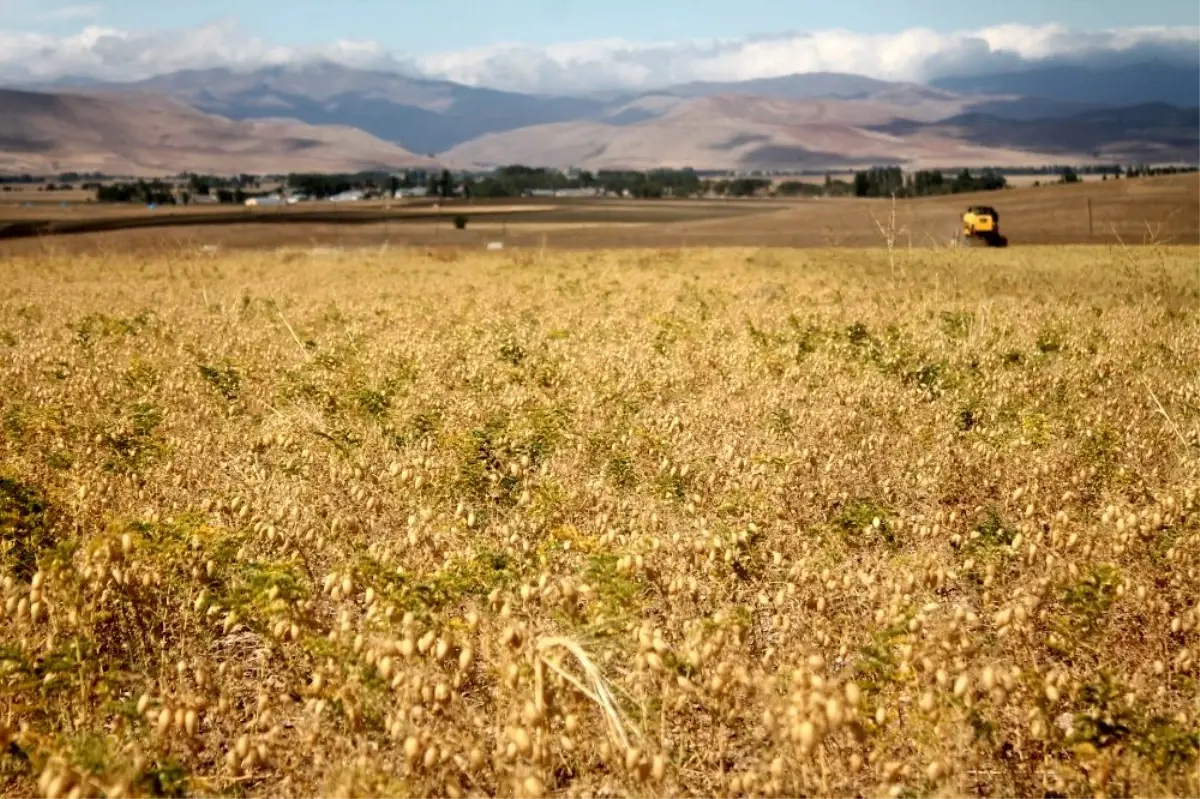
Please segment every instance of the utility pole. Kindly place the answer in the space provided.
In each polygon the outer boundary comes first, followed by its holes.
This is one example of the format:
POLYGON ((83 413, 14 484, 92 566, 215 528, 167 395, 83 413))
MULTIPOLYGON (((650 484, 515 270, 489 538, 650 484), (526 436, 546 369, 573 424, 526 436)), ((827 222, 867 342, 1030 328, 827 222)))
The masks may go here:
POLYGON ((1088 227, 1089 239, 1093 234, 1093 226, 1092 203, 1091 199, 1089 196, 1086 200, 1088 227))

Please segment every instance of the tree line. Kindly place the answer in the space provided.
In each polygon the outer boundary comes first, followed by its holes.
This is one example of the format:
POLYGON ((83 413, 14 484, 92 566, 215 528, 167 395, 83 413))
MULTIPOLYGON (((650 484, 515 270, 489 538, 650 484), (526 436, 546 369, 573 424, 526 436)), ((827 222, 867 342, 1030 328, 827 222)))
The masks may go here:
MULTIPOLYGON (((516 165, 501 168, 482 178, 455 176, 447 170, 430 172, 413 170, 402 174, 370 173, 340 174, 294 173, 283 179, 289 189, 313 199, 324 199, 352 190, 362 190, 366 195, 393 194, 402 188, 423 187, 434 197, 520 197, 536 191, 582 189, 643 199, 695 196, 742 198, 761 196, 808 196, 909 197, 1005 188, 1006 179, 987 170, 975 177, 967 169, 950 179, 937 170, 904 174, 899 167, 875 168, 854 173, 852 182, 826 175, 823 183, 793 180, 775 184, 771 179, 756 177, 702 179, 692 170, 653 170, 646 172, 612 170, 569 172, 516 165)), ((249 175, 221 179, 214 176, 188 175, 182 187, 159 181, 83 185, 96 190, 98 202, 162 204, 187 204, 194 195, 204 194, 222 203, 239 203, 263 193, 252 190, 261 182, 249 175)))
POLYGON ((669 196, 690 196, 701 192, 703 183, 693 169, 660 169, 647 171, 613 170, 563 172, 558 170, 520 165, 512 165, 499 168, 484 176, 464 180, 465 189, 471 196, 486 197, 517 197, 538 191, 593 190, 599 193, 625 195, 648 199, 669 196))
MULTIPOLYGON (((906 172, 899 166, 882 166, 851 172, 845 180, 826 173, 823 181, 790 179, 779 181, 764 177, 703 178, 692 169, 568 171, 512 164, 484 175, 456 174, 446 170, 411 169, 396 173, 377 171, 339 174, 299 173, 278 176, 178 174, 174 181, 100 182, 90 175, 67 173, 59 177, 88 178, 79 187, 96 191, 96 201, 116 203, 187 204, 202 195, 210 202, 239 204, 266 193, 263 184, 278 184, 312 199, 324 199, 356 189, 368 196, 391 196, 405 188, 424 188, 431 197, 496 198, 526 196, 533 192, 584 189, 598 193, 648 199, 667 197, 710 196, 735 198, 768 196, 787 197, 824 197, 905 198, 1000 190, 1008 186, 1004 168, 945 172, 937 169, 906 172)), ((1197 172, 1197 167, 1093 165, 1079 168, 1057 167, 1024 170, 1024 174, 1056 175, 1059 182, 1075 182, 1084 174, 1100 174, 1104 179, 1197 172)), ((35 183, 34 179, 25 175, 0 178, 0 183, 35 183)))
POLYGON ((385 192, 393 194, 403 188, 428 187, 435 176, 424 170, 406 170, 397 174, 381 171, 370 171, 354 173, 289 173, 282 182, 291 189, 311 198, 322 199, 355 190, 378 194, 385 192))
POLYGON ((261 185, 262 179, 257 176, 244 173, 232 176, 208 175, 193 173, 182 173, 177 176, 177 180, 185 184, 190 192, 197 194, 213 194, 222 189, 232 192, 240 190, 244 193, 249 190, 258 189, 261 185))
POLYGON ((708 195, 728 197, 751 197, 774 193, 783 196, 823 194, 849 194, 852 188, 848 182, 827 178, 824 186, 802 181, 786 181, 776 186, 772 180, 763 177, 703 178, 693 169, 661 169, 645 171, 611 170, 565 172, 546 168, 513 165, 499 168, 487 175, 479 178, 468 176, 461 181, 454 196, 493 197, 518 197, 541 191, 593 190, 599 193, 646 199, 708 195))
POLYGON ((96 202, 107 203, 143 203, 149 205, 189 205, 198 194, 204 194, 222 204, 241 204, 251 196, 261 196, 261 192, 249 192, 239 186, 236 181, 226 184, 232 188, 215 188, 200 181, 201 190, 192 184, 178 185, 155 179, 150 181, 141 180, 121 183, 102 183, 84 182, 80 188, 96 191, 96 202))
POLYGON ((1176 166, 1154 167, 1143 165, 1135 165, 1127 168, 1125 172, 1126 177, 1134 177, 1167 175, 1191 173, 1200 171, 1200 167, 1194 166, 1176 166))
POLYGON ((855 172, 853 181, 854 195, 858 197, 916 197, 998 190, 1006 188, 1008 182, 1004 176, 991 169, 983 169, 977 176, 966 168, 951 177, 936 169, 904 173, 900 167, 877 167, 869 170, 855 172))
POLYGON ((123 203, 136 202, 151 205, 173 205, 177 203, 175 189, 172 185, 160 180, 147 181, 139 180, 133 183, 83 184, 86 188, 95 187, 97 202, 114 203, 123 203))

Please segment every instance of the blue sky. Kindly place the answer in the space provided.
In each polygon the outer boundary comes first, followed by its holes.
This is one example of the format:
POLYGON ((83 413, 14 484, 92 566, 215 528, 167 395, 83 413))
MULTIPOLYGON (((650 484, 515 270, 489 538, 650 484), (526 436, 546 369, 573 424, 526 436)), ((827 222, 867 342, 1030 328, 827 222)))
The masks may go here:
POLYGON ((574 41, 615 38, 639 41, 702 39, 842 28, 865 34, 892 33, 917 27, 941 32, 1013 23, 1036 25, 1055 23, 1082 30, 1137 26, 1200 25, 1200 11, 1195 0, 1001 0, 970 3, 941 0, 518 0, 203 0, 101 0, 94 2, 56 2, 52 0, 0 0, 0 9, 9 24, 0 19, 0 26, 65 36, 87 23, 129 31, 157 31, 195 27, 215 20, 235 18, 246 35, 264 38, 281 45, 314 46, 335 38, 369 39, 404 55, 419 55, 512 42, 541 46, 574 41))

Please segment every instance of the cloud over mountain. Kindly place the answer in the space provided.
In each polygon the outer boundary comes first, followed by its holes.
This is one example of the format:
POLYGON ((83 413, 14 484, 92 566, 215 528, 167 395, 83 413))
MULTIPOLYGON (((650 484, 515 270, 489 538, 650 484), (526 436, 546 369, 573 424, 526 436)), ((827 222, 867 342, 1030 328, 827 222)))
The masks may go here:
POLYGON ((700 42, 641 43, 617 41, 582 42, 542 48, 508 45, 431 56, 420 61, 422 71, 462 83, 523 91, 584 91, 596 89, 647 89, 693 81, 738 81, 810 72, 843 72, 890 80, 925 81, 952 74, 958 76, 989 73, 1051 63, 1104 64, 1133 60, 1163 59, 1178 63, 1195 62, 1200 30, 1188 28, 1149 28, 1081 33, 1057 26, 1004 25, 971 32, 944 34, 918 28, 894 34, 869 35, 837 30, 753 37, 748 39, 700 42))
POLYGON ((517 44, 504 44, 414 58, 389 51, 376 41, 336 40, 322 46, 301 48, 278 45, 243 32, 233 20, 220 20, 203 26, 179 31, 135 32, 92 26, 68 37, 0 30, 0 81, 48 81, 65 75, 86 75, 102 80, 135 80, 178 70, 221 66, 244 69, 328 60, 348 66, 443 78, 470 85, 526 92, 562 93, 607 90, 643 90, 692 81, 736 81, 818 71, 845 72, 892 80, 927 81, 950 75, 960 77, 1059 64, 1106 65, 1158 59, 1200 67, 1197 57, 1200 29, 1192 27, 1149 27, 1083 32, 1058 26, 1004 25, 947 34, 919 28, 879 36, 836 30, 776 34, 737 39, 675 42, 587 41, 539 47, 517 44))
POLYGON ((66 76, 86 76, 103 81, 132 81, 181 70, 220 67, 251 70, 263 67, 306 63, 325 59, 356 68, 380 68, 413 74, 416 65, 391 55, 379 43, 338 39, 319 47, 301 48, 278 45, 246 34, 234 20, 225 19, 190 29, 146 32, 132 32, 97 26, 87 26, 75 34, 59 37, 46 34, 0 30, 0 81, 44 81, 66 76))

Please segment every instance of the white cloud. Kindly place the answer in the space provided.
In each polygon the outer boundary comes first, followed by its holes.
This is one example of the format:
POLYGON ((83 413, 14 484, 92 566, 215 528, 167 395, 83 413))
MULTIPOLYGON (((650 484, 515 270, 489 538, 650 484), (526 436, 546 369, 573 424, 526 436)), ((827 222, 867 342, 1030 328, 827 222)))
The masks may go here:
POLYGON ((1195 28, 1146 28, 1091 32, 1074 31, 1058 26, 1003 25, 970 32, 944 34, 925 29, 913 29, 894 34, 867 35, 841 30, 756 37, 744 40, 679 43, 585 42, 542 48, 510 45, 441 54, 418 60, 419 66, 428 73, 467 84, 526 90, 563 91, 616 88, 646 88, 688 81, 732 81, 820 71, 854 73, 883 79, 923 81, 949 74, 973 74, 1018 67, 1026 63, 1049 60, 1080 61, 1153 56, 1195 60, 1200 31, 1195 28))
MULTIPOLYGON (((188 30, 137 33, 90 25, 68 37, 0 30, 0 81, 50 80, 66 75, 112 80, 134 80, 183 69, 221 66, 246 69, 327 59, 349 66, 421 73, 477 86, 536 92, 568 92, 615 89, 645 89, 694 80, 713 81, 743 80, 817 71, 846 72, 893 80, 926 80, 949 74, 977 74, 1012 68, 1035 61, 1091 61, 1153 56, 1196 61, 1200 29, 1156 27, 1083 32, 1058 26, 1003 25, 951 34, 915 28, 893 34, 871 35, 835 30, 685 42, 584 41, 543 47, 509 44, 436 54, 415 59, 403 58, 372 41, 336 40, 322 47, 298 48, 277 45, 244 33, 233 20, 222 20, 188 30)), ((82 13, 87 6, 70 6, 56 13, 82 13)))
POLYGON ((70 36, 59 37, 46 34, 0 30, 0 81, 45 81, 67 76, 85 76, 101 80, 138 80, 179 70, 218 67, 244 69, 293 64, 325 59, 360 68, 411 69, 411 65, 395 58, 377 43, 345 40, 336 40, 325 46, 313 48, 296 48, 278 45, 245 34, 231 18, 180 31, 132 32, 97 26, 89 26, 70 36))

